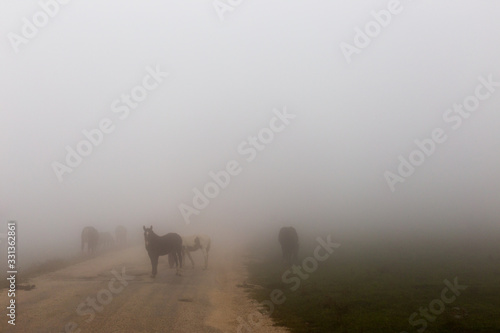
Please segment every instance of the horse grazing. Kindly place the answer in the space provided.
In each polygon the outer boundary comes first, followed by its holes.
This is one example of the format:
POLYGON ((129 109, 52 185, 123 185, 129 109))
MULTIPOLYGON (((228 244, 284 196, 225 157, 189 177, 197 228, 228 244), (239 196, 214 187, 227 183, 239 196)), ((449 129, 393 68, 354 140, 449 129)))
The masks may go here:
POLYGON ((100 250, 106 250, 111 249, 114 245, 114 239, 110 232, 99 232, 99 238, 98 242, 100 250))
POLYGON ((286 263, 290 264, 298 262, 298 255, 299 245, 298 236, 295 228, 291 227, 282 227, 279 232, 278 239, 282 249, 283 257, 286 263))
MULTIPOLYGON (((210 249, 211 243, 211 238, 205 235, 192 235, 194 236, 182 237, 183 255, 187 254, 188 257, 191 262, 193 268, 194 266, 194 262, 189 252, 195 252, 193 251, 201 250, 203 254, 204 258, 204 269, 208 269, 208 253, 210 249)), ((176 262, 174 257, 169 255, 169 262, 171 269, 176 262)))
POLYGON ((169 233, 165 235, 161 236, 158 235, 153 232, 153 227, 147 228, 143 225, 145 244, 145 246, 151 261, 152 267, 152 272, 151 277, 153 278, 156 276, 159 256, 167 255, 173 253, 177 262, 179 263, 176 274, 180 276, 179 270, 182 266, 182 239, 179 234, 173 233, 169 233))
POLYGON ((81 239, 81 248, 82 252, 84 252, 85 246, 86 243, 87 245, 87 251, 90 255, 90 253, 94 253, 97 249, 97 247, 99 239, 99 235, 98 231, 94 227, 88 226, 82 230, 81 239))
POLYGON ((127 241, 127 231, 125 227, 121 226, 117 226, 115 230, 115 239, 118 246, 119 247, 126 247, 127 241))

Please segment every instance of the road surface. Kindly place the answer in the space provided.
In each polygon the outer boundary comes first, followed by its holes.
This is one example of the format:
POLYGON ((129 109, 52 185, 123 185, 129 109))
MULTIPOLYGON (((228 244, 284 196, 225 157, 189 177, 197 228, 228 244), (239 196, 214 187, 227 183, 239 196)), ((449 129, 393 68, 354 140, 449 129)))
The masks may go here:
POLYGON ((3 289, 0 298, 0 302, 3 314, 0 325, 0 332, 21 332, 25 333, 46 332, 104 332, 108 333, 145 332, 249 332, 248 327, 254 332, 288 332, 281 328, 273 327, 270 318, 262 317, 256 325, 243 327, 237 318, 246 318, 258 309, 258 305, 250 299, 242 286, 246 279, 246 273, 240 256, 234 253, 224 254, 214 251, 210 254, 208 270, 201 270, 201 256, 193 259, 199 263, 194 269, 189 266, 184 268, 180 276, 175 276, 175 270, 168 268, 166 256, 161 257, 156 278, 150 278, 151 267, 147 253, 142 245, 120 251, 113 251, 51 273, 31 279, 28 283, 36 285, 33 290, 16 290, 16 314, 15 327, 7 323, 6 308, 9 304, 7 290, 3 289))

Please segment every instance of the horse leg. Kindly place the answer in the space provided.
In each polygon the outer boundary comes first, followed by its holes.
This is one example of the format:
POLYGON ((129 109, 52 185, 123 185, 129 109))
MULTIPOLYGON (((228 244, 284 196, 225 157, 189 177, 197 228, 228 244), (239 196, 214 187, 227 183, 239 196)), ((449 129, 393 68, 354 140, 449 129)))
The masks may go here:
POLYGON ((180 269, 182 257, 182 251, 180 255, 179 254, 177 251, 173 251, 175 252, 172 252, 173 257, 174 257, 177 264, 176 267, 176 275, 181 275, 180 273, 180 269))
POLYGON ((287 249, 286 253, 286 257, 285 260, 287 264, 288 265, 292 265, 294 264, 293 259, 293 250, 291 249, 287 249))
POLYGON ((202 250, 204 258, 204 268, 202 269, 206 270, 208 267, 208 251, 206 249, 202 248, 202 250))
MULTIPOLYGON (((182 251, 181 251, 182 253, 182 257, 184 261, 185 257, 187 250, 186 252, 186 247, 182 246, 182 251)), ((174 255, 177 257, 176 251, 174 251, 174 255)))
POLYGON ((298 251, 299 251, 298 247, 295 247, 293 251, 293 259, 292 259, 295 264, 298 264, 299 263, 298 256, 298 251))
MULTIPOLYGON (((183 259, 182 256, 182 248, 177 251, 177 255, 179 260, 179 264, 178 269, 182 268, 183 259)), ((177 274, 180 275, 180 273, 177 274)))
POLYGON ((159 256, 150 255, 150 258, 152 266, 152 272, 151 277, 153 278, 155 277, 157 273, 158 257, 159 256))
POLYGON ((194 268, 194 262, 190 254, 190 251, 186 250, 185 251, 191 263, 193 268, 194 268))
POLYGON ((173 268, 175 264, 175 261, 171 255, 172 254, 168 254, 168 260, 169 268, 173 268))

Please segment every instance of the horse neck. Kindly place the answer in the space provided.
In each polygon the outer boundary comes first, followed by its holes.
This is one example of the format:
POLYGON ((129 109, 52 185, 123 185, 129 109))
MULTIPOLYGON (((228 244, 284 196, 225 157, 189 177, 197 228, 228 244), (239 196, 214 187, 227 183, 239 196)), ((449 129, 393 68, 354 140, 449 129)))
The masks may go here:
POLYGON ((150 231, 149 236, 150 239, 156 239, 160 237, 160 236, 155 233, 152 231, 150 231))
POLYGON ((208 238, 198 235, 194 235, 186 238, 183 238, 183 245, 184 245, 193 249, 192 251, 194 251, 201 248, 206 248, 207 246, 208 238))

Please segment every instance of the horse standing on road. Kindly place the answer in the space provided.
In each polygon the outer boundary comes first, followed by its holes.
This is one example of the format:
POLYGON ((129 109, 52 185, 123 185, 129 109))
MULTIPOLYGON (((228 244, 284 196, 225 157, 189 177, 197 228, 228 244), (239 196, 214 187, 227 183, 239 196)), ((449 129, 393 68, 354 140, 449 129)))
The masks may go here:
POLYGON ((168 255, 169 253, 173 253, 177 262, 179 263, 176 274, 180 276, 180 268, 182 268, 182 238, 176 233, 169 233, 165 235, 161 236, 158 235, 153 232, 153 227, 147 228, 143 225, 145 244, 145 246, 151 261, 152 267, 152 272, 151 277, 153 278, 156 276, 159 256, 168 255))
POLYGON ((205 235, 192 235, 194 236, 182 237, 183 243, 183 255, 186 254, 191 262, 193 268, 194 266, 194 262, 189 252, 195 252, 193 251, 201 250, 203 254, 204 258, 204 268, 202 269, 207 269, 208 265, 208 253, 210 249, 211 243, 211 238, 205 235))
MULTIPOLYGON (((211 240, 209 236, 203 235, 195 235, 182 237, 183 244, 183 259, 185 259, 185 255, 187 255, 194 269, 194 262, 189 252, 195 252, 193 251, 201 250, 203 254, 204 258, 204 270, 208 268, 208 253, 210 249, 211 244, 211 240)), ((169 264, 170 268, 178 265, 177 261, 174 255, 171 253, 168 257, 169 264)))
POLYGON ((86 243, 87 245, 87 252, 90 254, 94 253, 97 249, 99 239, 99 235, 98 231, 94 227, 88 226, 82 230, 81 239, 81 248, 82 252, 84 252, 85 246, 86 243))
POLYGON ((298 255, 299 245, 298 236, 295 228, 291 227, 282 227, 279 232, 278 239, 282 249, 283 258, 287 264, 292 264, 298 262, 298 255))

